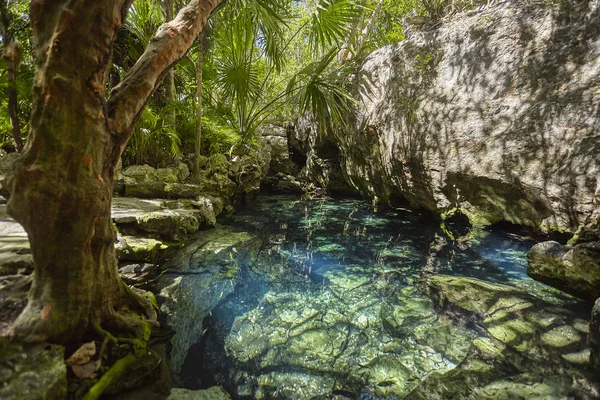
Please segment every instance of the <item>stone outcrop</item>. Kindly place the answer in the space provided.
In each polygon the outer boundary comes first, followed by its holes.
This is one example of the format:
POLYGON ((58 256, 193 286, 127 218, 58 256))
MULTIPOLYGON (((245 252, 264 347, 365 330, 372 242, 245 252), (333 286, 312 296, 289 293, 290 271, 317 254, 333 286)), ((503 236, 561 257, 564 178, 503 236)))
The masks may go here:
POLYGON ((570 248, 553 241, 535 244, 527 255, 527 274, 535 279, 577 296, 590 302, 594 302, 600 295, 600 242, 591 242, 578 244, 570 248))
POLYGON ((556 7, 543 3, 508 1, 482 11, 460 15, 432 30, 408 33, 406 41, 377 50, 366 59, 355 81, 359 100, 353 130, 332 136, 341 151, 342 166, 349 181, 360 193, 388 202, 407 200, 413 205, 440 214, 456 209, 468 216, 473 224, 482 225, 505 221, 542 230, 575 231, 591 212, 597 178, 600 171, 600 96, 600 11, 598 1, 567 1, 556 7))
POLYGON ((195 177, 191 176, 189 167, 182 161, 175 166, 167 168, 157 168, 147 165, 133 165, 126 168, 116 175, 114 193, 123 196, 150 199, 156 198, 169 199, 195 199, 201 196, 220 199, 226 204, 234 204, 243 203, 257 194, 260 188, 260 183, 267 173, 271 159, 271 148, 268 146, 248 147, 242 149, 240 154, 234 154, 227 156, 223 154, 214 154, 209 157, 203 157, 199 176, 195 177))

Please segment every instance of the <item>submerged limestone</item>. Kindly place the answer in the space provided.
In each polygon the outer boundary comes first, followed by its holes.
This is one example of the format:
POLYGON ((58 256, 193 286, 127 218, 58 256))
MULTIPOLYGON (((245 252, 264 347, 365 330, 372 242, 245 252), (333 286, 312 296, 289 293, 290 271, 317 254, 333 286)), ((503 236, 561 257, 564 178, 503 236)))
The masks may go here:
POLYGON ((465 277, 434 275, 423 281, 427 297, 411 286, 401 287, 391 293, 378 291, 372 277, 346 271, 345 275, 339 274, 326 286, 312 285, 297 278, 282 284, 289 290, 270 290, 254 309, 236 318, 225 340, 225 350, 232 361, 232 382, 226 382, 237 394, 261 399, 304 399, 327 398, 333 393, 368 391, 381 398, 450 399, 452 394, 473 398, 512 398, 516 396, 531 396, 526 398, 559 398, 579 390, 561 371, 569 370, 573 373, 581 363, 589 364, 585 320, 569 308, 569 299, 560 306, 549 303, 512 285, 498 284, 465 277), (556 373, 556 378, 545 378, 556 373))
POLYGON ((470 278, 440 275, 430 277, 426 283, 438 310, 454 320, 475 320, 481 336, 473 342, 468 354, 454 370, 446 374, 432 374, 407 398, 422 399, 466 398, 471 399, 507 399, 514 398, 559 399, 571 396, 589 396, 594 392, 584 388, 586 379, 583 371, 577 372, 577 365, 589 365, 589 352, 586 341, 587 331, 586 321, 570 307, 568 301, 561 306, 550 304, 532 294, 511 286, 486 282, 470 278), (580 380, 574 380, 564 375, 565 371, 575 374, 580 380))
POLYGON ((163 266, 167 270, 151 285, 158 294, 157 299, 164 317, 162 323, 176 331, 170 342, 172 346, 169 359, 171 370, 178 374, 190 347, 200 340, 203 330, 203 320, 218 303, 232 293, 240 278, 240 271, 256 254, 261 243, 256 237, 245 232, 241 232, 228 227, 218 226, 214 229, 198 233, 190 238, 190 243, 174 255, 173 259, 163 266))
POLYGON ((202 343, 192 351, 200 364, 186 364, 185 379, 194 379, 194 366, 203 370, 200 380, 209 374, 234 397, 265 399, 321 399, 364 398, 397 399, 562 398, 571 396, 590 397, 593 390, 587 341, 588 312, 580 301, 525 277, 525 245, 511 245, 505 235, 482 237, 476 246, 455 241, 436 229, 429 233, 421 217, 378 214, 354 201, 289 202, 266 199, 247 213, 231 217, 227 223, 246 226, 263 240, 261 251, 240 268, 241 279, 230 296, 220 301, 202 325, 202 343))
POLYGON ((249 373, 236 384, 243 393, 245 387, 256 387, 255 398, 308 399, 325 397, 337 391, 359 391, 363 387, 372 387, 379 396, 405 396, 422 379, 432 372, 452 369, 465 355, 473 336, 468 332, 461 332, 436 316, 430 302, 409 286, 400 292, 397 299, 385 299, 369 284, 352 288, 356 279, 350 275, 349 282, 340 278, 325 288, 301 286, 287 293, 269 291, 256 308, 236 319, 225 342, 226 352, 249 373), (445 335, 451 335, 451 341, 445 335))

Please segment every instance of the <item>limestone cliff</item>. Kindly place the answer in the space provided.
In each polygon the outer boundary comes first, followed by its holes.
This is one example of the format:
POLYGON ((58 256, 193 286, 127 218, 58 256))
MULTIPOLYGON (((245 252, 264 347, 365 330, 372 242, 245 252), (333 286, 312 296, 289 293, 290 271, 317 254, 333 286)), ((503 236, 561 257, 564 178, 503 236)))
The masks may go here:
POLYGON ((457 210, 467 215, 475 225, 506 221, 539 229, 574 231, 591 212, 600 171, 600 6, 598 0, 544 2, 508 1, 482 11, 463 14, 432 29, 410 32, 404 42, 377 50, 365 60, 355 82, 359 101, 351 130, 335 136, 335 141, 341 151, 341 162, 350 183, 361 193, 388 202, 406 199, 413 205, 441 214, 457 210))

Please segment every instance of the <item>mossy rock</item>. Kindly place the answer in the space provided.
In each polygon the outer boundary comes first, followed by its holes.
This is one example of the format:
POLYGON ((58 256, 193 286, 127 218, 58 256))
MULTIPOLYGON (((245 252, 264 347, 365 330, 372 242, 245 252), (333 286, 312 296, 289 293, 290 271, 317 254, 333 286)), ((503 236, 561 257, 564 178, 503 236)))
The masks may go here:
POLYGON ((173 388, 167 400, 231 400, 230 396, 223 388, 219 386, 215 386, 208 389, 202 390, 191 390, 180 388, 173 388))
POLYGON ((5 338, 0 338, 0 388, 0 398, 4 400, 61 400, 67 397, 67 371, 64 362, 64 347, 48 344, 39 344, 31 346, 24 346, 10 342, 5 338))
POLYGON ((166 259, 170 246, 159 240, 150 238, 130 236, 123 236, 115 247, 116 248, 117 256, 120 261, 138 261, 150 263, 154 263, 166 259))
POLYGON ((535 279, 591 302, 600 296, 600 242, 591 242, 576 245, 572 248, 565 247, 554 241, 549 241, 535 244, 527 255, 527 274, 535 279))

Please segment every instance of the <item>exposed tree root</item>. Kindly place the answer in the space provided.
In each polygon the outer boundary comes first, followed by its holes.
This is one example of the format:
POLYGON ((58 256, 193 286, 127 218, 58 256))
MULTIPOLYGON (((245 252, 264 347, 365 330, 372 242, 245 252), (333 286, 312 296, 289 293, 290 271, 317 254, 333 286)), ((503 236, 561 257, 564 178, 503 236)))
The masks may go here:
POLYGON ((98 324, 94 324, 93 328, 96 333, 104 338, 97 360, 101 360, 109 343, 115 345, 122 344, 126 344, 130 346, 130 350, 127 355, 118 360, 105 372, 97 383, 92 386, 83 398, 85 400, 96 400, 112 383, 116 381, 147 353, 147 345, 150 338, 152 321, 145 320, 133 313, 129 315, 123 315, 120 313, 114 313, 112 326, 116 327, 118 332, 125 332, 134 333, 134 337, 117 337, 108 331, 104 329, 98 324))
POLYGON ((116 361, 107 372, 105 372, 97 383, 92 386, 88 392, 83 398, 83 400, 94 400, 100 397, 105 390, 110 386, 110 384, 122 376, 131 366, 135 364, 138 358, 132 351, 124 357, 116 361))
POLYGON ((141 315, 126 307, 122 310, 111 312, 103 322, 108 329, 103 328, 99 323, 92 323, 91 327, 96 334, 103 338, 101 347, 98 356, 98 360, 102 360, 110 343, 115 346, 121 344, 129 345, 129 352, 113 364, 89 390, 83 398, 85 400, 95 400, 112 384, 118 380, 147 353, 149 340, 151 335, 152 327, 158 326, 155 301, 150 293, 147 295, 141 290, 124 285, 126 289, 127 302, 133 309, 139 309, 145 315, 141 315), (118 336, 110 332, 119 332, 118 336))

